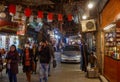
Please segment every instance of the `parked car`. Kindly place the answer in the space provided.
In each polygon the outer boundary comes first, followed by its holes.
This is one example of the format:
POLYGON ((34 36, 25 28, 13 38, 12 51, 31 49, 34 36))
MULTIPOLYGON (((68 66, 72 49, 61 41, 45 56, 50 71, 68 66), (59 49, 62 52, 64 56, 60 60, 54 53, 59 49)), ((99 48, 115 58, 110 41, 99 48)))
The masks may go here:
POLYGON ((79 63, 81 58, 81 56, 80 47, 77 45, 68 45, 66 46, 65 46, 61 52, 61 62, 70 62, 73 63, 71 62, 75 63, 79 63))

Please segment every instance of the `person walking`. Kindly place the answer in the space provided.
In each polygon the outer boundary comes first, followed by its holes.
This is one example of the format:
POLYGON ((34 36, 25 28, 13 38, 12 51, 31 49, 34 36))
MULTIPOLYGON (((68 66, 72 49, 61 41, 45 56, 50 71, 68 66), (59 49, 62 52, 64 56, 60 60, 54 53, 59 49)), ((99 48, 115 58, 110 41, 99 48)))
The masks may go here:
MULTIPOLYGON (((54 62, 52 63, 56 62, 54 52, 54 48, 51 43, 51 42, 46 41, 47 45, 49 48, 49 52, 51 56, 51 60, 49 64, 48 72, 48 76, 51 76, 51 63, 54 62)), ((54 65, 53 67, 55 68, 54 65)))
POLYGON ((14 46, 13 44, 10 48, 10 50, 7 54, 6 58, 7 62, 7 71, 9 79, 9 82, 17 82, 17 76, 16 76, 18 72, 18 68, 19 58, 18 52, 17 52, 15 44, 14 46))
POLYGON ((36 45, 37 44, 33 44, 32 50, 33 52, 33 58, 35 65, 35 70, 32 71, 36 74, 37 67, 38 55, 38 49, 36 45))
POLYGON ((49 48, 46 42, 47 41, 42 41, 41 46, 41 48, 39 52, 40 60, 40 82, 42 82, 44 80, 46 82, 48 82, 48 72, 49 64, 51 60, 51 56, 49 50, 49 48))
POLYGON ((29 44, 25 44, 25 49, 23 51, 23 56, 22 60, 23 68, 23 72, 26 73, 27 81, 30 82, 31 82, 31 78, 32 64, 33 59, 32 50, 30 48, 29 44))
POLYGON ((1 49, 0 50, 0 72, 2 72, 3 68, 3 62, 2 58, 1 49))

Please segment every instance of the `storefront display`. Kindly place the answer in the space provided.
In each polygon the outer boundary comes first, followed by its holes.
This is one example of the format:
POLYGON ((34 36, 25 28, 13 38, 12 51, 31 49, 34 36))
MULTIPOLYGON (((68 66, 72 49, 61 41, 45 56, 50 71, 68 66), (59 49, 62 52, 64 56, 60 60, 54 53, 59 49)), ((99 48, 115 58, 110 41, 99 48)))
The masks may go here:
POLYGON ((105 36, 105 49, 104 64, 104 76, 111 82, 120 82, 120 77, 119 79, 120 73, 120 21, 115 22, 117 23, 111 24, 108 26, 104 28, 105 34, 104 38, 105 36))
POLYGON ((109 56, 115 59, 120 60, 120 27, 118 26, 120 26, 118 22, 117 24, 113 24, 113 25, 114 26, 109 29, 105 30, 105 55, 109 56))
POLYGON ((0 36, 0 48, 5 48, 5 43, 6 45, 5 41, 6 43, 6 37, 1 35, 0 36))
POLYGON ((4 35, 1 34, 0 37, 0 48, 4 48, 5 50, 9 50, 9 48, 12 44, 16 45, 17 48, 19 44, 19 40, 18 36, 10 35, 6 35, 2 34, 4 35))

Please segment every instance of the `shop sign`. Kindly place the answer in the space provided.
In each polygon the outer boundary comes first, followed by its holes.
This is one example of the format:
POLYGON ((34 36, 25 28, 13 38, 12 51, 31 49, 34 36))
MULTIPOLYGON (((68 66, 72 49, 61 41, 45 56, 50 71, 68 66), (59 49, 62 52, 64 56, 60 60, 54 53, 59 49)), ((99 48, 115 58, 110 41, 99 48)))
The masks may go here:
POLYGON ((23 30, 19 30, 21 31, 17 31, 17 35, 24 35, 25 33, 25 31, 23 30))
POLYGON ((19 24, 19 28, 17 32, 17 35, 24 35, 25 33, 25 26, 24 22, 20 22, 19 24))

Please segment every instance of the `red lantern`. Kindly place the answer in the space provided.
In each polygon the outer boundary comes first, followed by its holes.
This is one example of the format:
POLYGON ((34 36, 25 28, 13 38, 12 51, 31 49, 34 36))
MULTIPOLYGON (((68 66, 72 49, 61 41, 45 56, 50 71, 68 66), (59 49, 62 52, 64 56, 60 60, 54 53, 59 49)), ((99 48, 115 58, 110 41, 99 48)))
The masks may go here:
POLYGON ((53 13, 48 13, 48 21, 52 21, 53 19, 53 13))
POLYGON ((72 21, 72 15, 70 13, 68 16, 68 21, 72 21))
POLYGON ((24 12, 24 13, 26 17, 30 17, 32 12, 30 8, 26 8, 24 12))
POLYGON ((62 14, 58 14, 58 21, 62 21, 63 19, 63 18, 62 14))
POLYGON ((43 16, 43 12, 42 11, 38 11, 38 18, 41 18, 42 20, 43 16))
POLYGON ((16 12, 16 5, 12 4, 10 4, 8 8, 9 8, 9 13, 15 14, 16 12))

